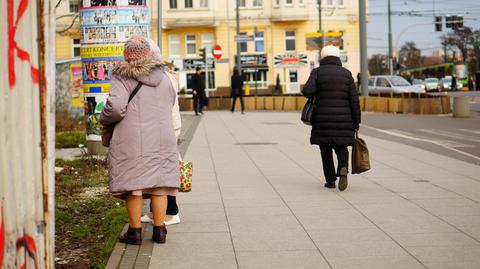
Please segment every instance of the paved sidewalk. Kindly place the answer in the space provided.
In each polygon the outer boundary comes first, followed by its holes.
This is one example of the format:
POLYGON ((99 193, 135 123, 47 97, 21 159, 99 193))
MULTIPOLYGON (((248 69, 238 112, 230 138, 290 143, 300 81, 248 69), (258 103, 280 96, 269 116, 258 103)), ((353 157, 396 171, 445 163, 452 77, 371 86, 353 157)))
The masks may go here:
POLYGON ((480 268, 480 167, 405 145, 364 136, 369 146, 373 170, 364 174, 349 176, 349 188, 344 192, 323 188, 323 175, 318 147, 309 145, 309 128, 300 122, 298 113, 274 112, 249 112, 245 115, 222 112, 208 112, 203 116, 184 158, 194 162, 193 192, 178 196, 182 224, 169 227, 166 245, 154 244, 149 267, 154 268, 412 268, 480 268))

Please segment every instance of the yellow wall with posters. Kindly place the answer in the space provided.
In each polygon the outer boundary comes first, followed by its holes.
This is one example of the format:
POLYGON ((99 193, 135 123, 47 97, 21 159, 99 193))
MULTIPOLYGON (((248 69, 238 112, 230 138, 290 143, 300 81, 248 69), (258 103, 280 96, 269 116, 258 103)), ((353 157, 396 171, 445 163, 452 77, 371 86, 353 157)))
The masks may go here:
POLYGON ((70 36, 64 36, 56 34, 56 59, 66 59, 73 58, 73 38, 70 36))

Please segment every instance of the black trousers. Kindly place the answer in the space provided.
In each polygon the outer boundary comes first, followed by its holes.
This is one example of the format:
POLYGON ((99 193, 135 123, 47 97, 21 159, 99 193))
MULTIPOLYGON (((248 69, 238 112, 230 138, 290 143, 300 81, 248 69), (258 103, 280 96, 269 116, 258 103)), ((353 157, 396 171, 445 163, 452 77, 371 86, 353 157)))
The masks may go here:
POLYGON ((346 167, 348 171, 348 166, 349 154, 348 149, 345 145, 340 147, 338 146, 332 147, 334 146, 325 146, 321 145, 320 148, 323 167, 324 173, 325 178, 327 182, 335 182, 339 173, 340 168, 346 167), (338 165, 337 169, 335 169, 333 158, 333 149, 337 155, 338 165))
MULTIPOLYGON (((167 196, 167 201, 168 199, 166 213, 168 215, 174 215, 178 214, 179 210, 179 209, 176 202, 176 196, 167 196)), ((150 202, 150 212, 152 212, 152 205, 150 202)))
POLYGON ((204 100, 204 94, 197 92, 197 94, 195 95, 193 95, 193 103, 195 114, 201 113, 203 112, 204 100))
POLYGON ((233 112, 235 109, 236 99, 238 98, 240 99, 241 109, 242 113, 244 110, 244 101, 242 96, 241 95, 239 96, 235 96, 231 97, 233 98, 231 111, 233 112))

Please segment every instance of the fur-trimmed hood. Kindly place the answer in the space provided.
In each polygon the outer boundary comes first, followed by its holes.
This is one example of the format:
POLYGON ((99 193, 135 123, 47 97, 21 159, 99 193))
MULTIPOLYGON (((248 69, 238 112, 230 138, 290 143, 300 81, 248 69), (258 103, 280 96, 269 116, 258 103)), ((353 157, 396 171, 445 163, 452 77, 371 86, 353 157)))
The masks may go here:
POLYGON ((128 62, 127 61, 123 61, 117 64, 114 69, 113 72, 114 75, 129 79, 134 79, 140 81, 145 84, 151 86, 155 86, 159 85, 164 76, 162 69, 163 61, 154 56, 128 62))

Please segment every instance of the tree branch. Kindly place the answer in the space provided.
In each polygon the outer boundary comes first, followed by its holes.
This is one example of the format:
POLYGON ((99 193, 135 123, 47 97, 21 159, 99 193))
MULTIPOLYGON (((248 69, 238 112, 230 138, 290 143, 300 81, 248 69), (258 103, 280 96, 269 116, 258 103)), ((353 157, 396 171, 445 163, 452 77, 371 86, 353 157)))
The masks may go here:
POLYGON ((72 23, 66 28, 55 32, 59 34, 60 34, 64 33, 68 31, 72 28, 75 23, 76 19, 79 18, 79 14, 76 14, 72 21, 72 23))

